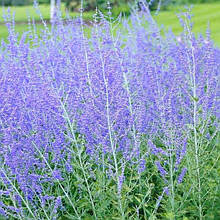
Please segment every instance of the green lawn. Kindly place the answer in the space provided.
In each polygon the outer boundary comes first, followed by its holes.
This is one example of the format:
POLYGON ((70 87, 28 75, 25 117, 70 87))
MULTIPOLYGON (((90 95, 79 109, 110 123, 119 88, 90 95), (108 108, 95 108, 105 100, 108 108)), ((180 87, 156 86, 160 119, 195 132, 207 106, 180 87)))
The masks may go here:
MULTIPOLYGON (((203 33, 203 35, 206 31, 208 22, 210 23, 211 35, 213 40, 215 41, 218 46, 220 46, 220 3, 215 3, 211 4, 204 4, 194 5, 192 12, 194 16, 193 17, 194 27, 193 29, 195 33, 203 33)), ((177 34, 181 32, 182 30, 181 25, 180 27, 179 21, 176 15, 176 13, 180 12, 181 8, 172 8, 168 11, 159 12, 161 13, 156 17, 156 19, 160 24, 164 24, 166 28, 171 27, 173 31, 177 34)))
MULTIPOLYGON (((204 34, 206 30, 208 22, 210 22, 211 32, 212 39, 216 42, 216 44, 220 46, 220 3, 215 3, 211 4, 203 4, 195 5, 192 11, 194 15, 193 21, 194 23, 194 33, 198 33, 202 32, 204 34)), ((26 24, 28 15, 36 21, 40 21, 40 16, 32 6, 27 6, 25 7, 11 7, 11 13, 15 13, 15 21, 19 23, 16 24, 16 30, 21 33, 28 28, 26 24)), ((181 32, 181 27, 179 23, 178 19, 176 15, 182 8, 171 8, 167 11, 160 12, 158 16, 155 17, 159 24, 164 24, 167 29, 171 27, 173 31, 177 34, 181 32)), ((3 9, 0 9, 0 38, 7 38, 7 31, 6 27, 2 24, 3 20, 2 17, 3 13, 3 9)), ((41 5, 40 10, 42 15, 45 20, 49 20, 50 11, 50 7, 47 5, 41 5)), ((92 12, 88 13, 84 13, 85 19, 92 19, 92 12)), ((65 17, 65 8, 62 4, 62 12, 65 17)), ((77 13, 71 13, 70 16, 77 16, 77 13)), ((39 24, 38 27, 42 27, 39 24)))
MULTIPOLYGON (((34 20, 38 21, 40 20, 40 16, 37 10, 32 6, 27 6, 23 7, 11 7, 10 10, 11 14, 15 13, 15 21, 19 22, 23 22, 28 20, 28 16, 32 18, 34 18, 34 20)), ((45 20, 49 20, 50 16, 50 6, 48 5, 44 5, 44 4, 39 6, 39 9, 42 16, 45 20)), ((5 13, 3 12, 7 12, 7 8, 1 8, 0 11, 0 22, 3 22, 2 15, 5 13)), ((92 18, 93 12, 88 12, 84 15, 86 19, 91 18, 92 18)), ((61 8, 63 16, 67 15, 66 14, 66 12, 64 4, 63 3, 61 8)), ((78 15, 80 13, 72 12, 69 15, 73 17, 78 15)))
MULTIPOLYGON (((28 24, 27 26, 28 18, 29 17, 37 22, 37 28, 40 32, 40 28, 44 26, 43 25, 38 23, 42 20, 40 19, 41 15, 45 21, 49 24, 50 14, 50 6, 48 5, 40 5, 39 8, 40 12, 40 16, 38 12, 33 6, 17 7, 11 7, 10 10, 10 14, 15 16, 15 20, 17 23, 14 29, 20 33, 21 33, 28 30, 28 24)), ((7 38, 8 32, 6 26, 2 23, 4 23, 3 16, 7 12, 7 8, 1 8, 0 6, 0 39, 3 38, 7 38)), ((88 20, 92 19, 93 13, 94 12, 87 12, 85 13, 84 14, 84 19, 88 20)), ((62 13, 63 17, 66 17, 65 7, 62 3, 62 13)), ((73 12, 71 12, 70 15, 71 17, 75 17, 79 15, 79 13, 73 12)))

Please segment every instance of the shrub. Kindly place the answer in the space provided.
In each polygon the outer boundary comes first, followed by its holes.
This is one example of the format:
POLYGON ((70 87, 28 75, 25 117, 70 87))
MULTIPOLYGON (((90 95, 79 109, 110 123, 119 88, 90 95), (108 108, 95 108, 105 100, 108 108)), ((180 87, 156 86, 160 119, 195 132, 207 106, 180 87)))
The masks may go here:
POLYGON ((150 14, 147 6, 141 11, 134 11, 128 20, 121 21, 123 26, 121 31, 115 26, 110 14, 106 16, 97 10, 90 31, 90 37, 87 37, 82 19, 67 22, 57 19, 50 30, 45 24, 40 37, 35 33, 35 25, 20 37, 15 33, 12 21, 6 15, 6 24, 9 29, 8 42, 2 41, 0 49, 0 197, 0 214, 3 218, 26 219, 112 219, 149 219, 162 218, 177 219, 218 218, 220 205, 218 201, 219 189, 218 171, 219 159, 219 88, 220 50, 214 47, 208 30, 206 36, 197 38, 193 35, 189 12, 183 13, 180 19, 184 32, 177 38, 171 31, 162 36, 161 31, 150 14))
POLYGON ((34 2, 30 0, 1 0, 0 3, 1 5, 8 6, 22 6, 26 5, 31 4, 34 2))

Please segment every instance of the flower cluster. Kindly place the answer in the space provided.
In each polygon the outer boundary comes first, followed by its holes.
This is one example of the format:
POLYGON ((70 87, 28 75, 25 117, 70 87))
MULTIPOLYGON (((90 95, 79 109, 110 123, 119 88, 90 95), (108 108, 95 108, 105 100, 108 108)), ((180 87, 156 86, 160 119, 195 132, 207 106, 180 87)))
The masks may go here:
MULTIPOLYGON (((94 164, 98 166, 114 180, 117 185, 119 198, 123 190, 123 184, 126 180, 126 167, 133 167, 139 175, 148 169, 146 161, 153 160, 152 166, 156 168, 164 183, 163 195, 165 191, 168 196, 175 185, 181 184, 187 172, 187 168, 182 163, 187 152, 188 139, 196 129, 204 133, 204 125, 212 123, 217 125, 219 118, 219 92, 220 50, 214 47, 209 37, 196 39, 192 33, 189 25, 185 24, 185 31, 178 39, 170 32, 164 36, 160 35, 161 31, 147 10, 132 14, 130 20, 124 23, 125 30, 120 33, 115 33, 111 19, 105 20, 103 16, 89 28, 92 36, 87 36, 84 30, 86 24, 76 21, 57 21, 50 31, 46 26, 40 37, 34 33, 25 33, 19 38, 13 29, 13 25, 8 21, 9 33, 7 42, 2 41, 0 48, 0 199, 0 215, 7 216, 11 215, 16 218, 24 218, 28 215, 37 219, 44 218, 34 211, 34 207, 50 208, 51 216, 56 218, 58 209, 62 207, 62 196, 52 194, 57 183, 60 189, 69 200, 67 191, 62 184, 65 180, 66 175, 75 172, 74 162, 79 163, 85 176, 81 154, 84 148, 91 168, 94 164)), ((90 189, 86 180, 91 202, 90 189)))

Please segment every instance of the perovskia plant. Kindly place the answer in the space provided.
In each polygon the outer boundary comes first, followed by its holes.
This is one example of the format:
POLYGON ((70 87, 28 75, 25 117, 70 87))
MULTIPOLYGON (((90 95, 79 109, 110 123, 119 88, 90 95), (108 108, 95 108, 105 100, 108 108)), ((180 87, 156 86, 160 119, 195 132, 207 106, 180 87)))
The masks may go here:
POLYGON ((44 21, 44 28, 39 37, 31 28, 19 38, 14 30, 14 22, 6 16, 9 33, 8 42, 2 41, 0 48, 0 199, 0 214, 3 218, 22 219, 104 219, 172 219, 187 218, 204 219, 218 216, 218 200, 219 190, 218 186, 219 144, 219 86, 220 50, 213 46, 208 31, 206 38, 196 38, 192 32, 189 13, 184 14, 181 21, 184 31, 178 38, 170 32, 163 35, 161 29, 154 20, 146 6, 139 12, 134 10, 128 20, 116 20, 111 17, 111 6, 108 2, 108 12, 106 16, 97 9, 91 26, 87 27, 83 20, 83 1, 80 19, 66 22, 59 18, 55 19, 51 31, 44 21), (126 30, 117 31, 118 22, 122 22, 126 30), (86 33, 86 28, 90 28, 90 37, 86 33))

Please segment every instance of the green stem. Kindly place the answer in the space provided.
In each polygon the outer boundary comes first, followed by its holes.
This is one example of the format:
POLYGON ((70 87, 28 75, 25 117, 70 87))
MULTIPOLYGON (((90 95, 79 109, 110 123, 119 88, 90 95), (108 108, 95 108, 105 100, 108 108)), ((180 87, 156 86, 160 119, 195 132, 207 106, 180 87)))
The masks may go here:
MULTIPOLYGON (((100 54, 100 58, 102 65, 102 74, 104 82, 106 93, 106 113, 107 121, 108 131, 110 142, 111 147, 112 151, 115 168, 117 179, 117 183, 118 189, 120 184, 119 176, 119 172, 117 160, 116 153, 115 144, 113 140, 112 133, 111 123, 110 116, 110 107, 109 100, 108 83, 105 74, 105 67, 103 59, 103 56, 101 52, 100 40, 98 40, 98 46, 100 54)), ((125 219, 124 213, 121 200, 121 196, 119 194, 118 196, 118 200, 121 213, 122 217, 122 219, 125 219)), ((96 24, 96 33, 98 33, 97 26, 96 24)))
POLYGON ((32 216, 33 218, 37 220, 37 219, 29 206, 28 202, 26 201, 16 187, 8 177, 4 170, 2 168, 2 171, 4 175, 8 181, 12 186, 13 188, 19 196, 27 208, 29 212, 32 216))
POLYGON ((190 67, 191 76, 192 74, 193 90, 193 125, 194 141, 195 153, 196 165, 196 169, 198 185, 198 190, 199 208, 199 216, 200 220, 204 219, 203 218, 202 211, 201 192, 200 170, 199 165, 200 164, 199 157, 199 146, 197 138, 198 134, 197 136, 197 101, 198 103, 196 89, 197 89, 196 82, 196 71, 195 58, 194 47, 192 44, 192 34, 187 21, 186 22, 186 26, 188 31, 189 37, 190 46, 191 50, 192 62, 192 70, 190 67))
MULTIPOLYGON (((69 197, 68 193, 66 192, 59 180, 57 180, 58 183, 61 189, 70 203, 78 219, 81 219, 76 209, 75 205, 74 205, 69 197)), ((53 171, 47 160, 42 153, 38 148, 35 143, 32 142, 33 146, 34 145, 36 149, 39 153, 45 162, 48 168, 49 168, 52 174, 53 171)))

